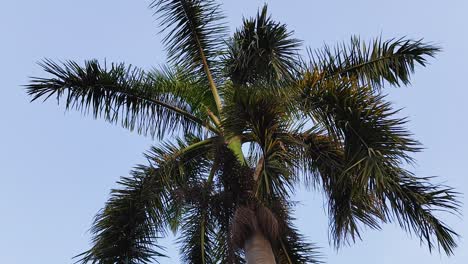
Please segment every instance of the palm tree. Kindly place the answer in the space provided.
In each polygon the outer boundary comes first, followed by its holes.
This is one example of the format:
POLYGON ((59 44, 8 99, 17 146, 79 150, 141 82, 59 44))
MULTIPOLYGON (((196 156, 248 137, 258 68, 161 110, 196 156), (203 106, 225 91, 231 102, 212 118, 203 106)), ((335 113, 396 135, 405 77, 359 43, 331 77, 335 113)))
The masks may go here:
POLYGON ((157 240, 171 231, 177 233, 184 263, 320 263, 317 247, 306 240, 294 224, 292 194, 301 184, 323 192, 327 199, 330 224, 330 237, 336 247, 360 239, 361 227, 379 228, 381 223, 396 222, 407 232, 415 234, 431 250, 435 248, 451 255, 456 245, 456 234, 433 213, 440 211, 458 213, 456 194, 451 188, 431 183, 431 178, 416 176, 403 167, 413 162, 412 153, 420 151, 421 146, 404 127, 406 122, 385 98, 383 87, 408 85, 416 65, 423 65, 440 49, 429 44, 404 38, 385 41, 378 38, 367 43, 354 36, 350 43, 308 52, 309 56, 299 56, 300 43, 284 25, 271 19, 265 5, 254 18, 244 19, 242 26, 228 39, 219 6, 212 0, 154 0, 151 5, 159 19, 169 60, 168 66, 148 71, 120 63, 100 63, 95 60, 86 61, 84 65, 71 61, 60 64, 47 59, 40 64, 50 76, 46 78, 32 78, 26 89, 32 100, 55 98, 69 109, 74 109, 153 137, 158 142, 145 154, 149 164, 136 166, 129 175, 119 181, 120 188, 112 190, 110 199, 96 217, 91 231, 94 235, 91 249, 78 256, 78 263, 150 263, 165 255, 157 240))

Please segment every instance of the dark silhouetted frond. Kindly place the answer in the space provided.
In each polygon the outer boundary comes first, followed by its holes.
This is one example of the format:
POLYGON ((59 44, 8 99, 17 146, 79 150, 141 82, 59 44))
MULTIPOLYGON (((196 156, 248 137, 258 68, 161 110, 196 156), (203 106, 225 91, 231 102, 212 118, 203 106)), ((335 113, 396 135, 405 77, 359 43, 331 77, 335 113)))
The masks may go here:
POLYGON ((184 215, 181 226, 181 235, 178 241, 181 245, 180 252, 184 263, 193 264, 216 264, 216 249, 214 248, 215 244, 216 228, 215 224, 209 212, 209 208, 206 200, 201 200, 199 203, 190 205, 184 211, 184 215))
POLYGON ((149 167, 141 166, 132 171, 132 177, 122 178, 119 184, 122 188, 112 190, 111 197, 104 208, 97 215, 91 231, 94 235, 92 242, 93 246, 91 249, 77 256, 80 263, 151 263, 158 257, 163 257, 162 248, 157 246, 156 239, 164 233, 164 204, 167 197, 167 192, 164 188, 163 179, 158 177, 159 169, 149 167))
POLYGON ((308 147, 306 154, 310 156, 311 168, 316 168, 319 173, 329 200, 331 231, 331 237, 337 244, 360 237, 360 225, 363 224, 372 228, 379 228, 382 222, 396 221, 408 231, 413 231, 432 249, 436 243, 449 255, 456 245, 455 240, 456 234, 441 222, 432 212, 442 210, 456 213, 457 205, 455 196, 449 188, 429 185, 425 179, 411 176, 401 168, 405 162, 412 162, 411 153, 421 150, 419 144, 411 138, 411 134, 403 127, 407 120, 395 116, 398 111, 392 110, 391 106, 381 94, 376 94, 369 88, 356 86, 352 83, 343 80, 324 83, 319 87, 310 89, 307 96, 308 106, 315 121, 328 132, 328 137, 311 134, 303 141, 308 147))
POLYGON ((187 136, 184 140, 180 140, 175 144, 166 143, 159 147, 154 147, 146 155, 150 163, 149 167, 140 165, 131 172, 132 177, 124 177, 118 182, 121 188, 112 190, 111 197, 104 208, 97 215, 91 231, 94 236, 91 249, 77 256, 82 263, 150 263, 163 255, 155 240, 160 236, 164 236, 167 227, 177 229, 181 212, 180 198, 177 191, 184 188, 188 183, 200 177, 206 170, 206 157, 213 147, 211 146, 212 140, 201 140, 192 136, 187 136))
POLYGON ((244 85, 249 83, 287 81, 292 79, 296 74, 299 64, 298 50, 301 43, 299 40, 292 38, 293 32, 287 30, 286 25, 275 21, 268 15, 266 4, 262 10, 258 12, 256 18, 244 19, 242 27, 235 32, 233 37, 229 40, 228 52, 225 60, 226 74, 235 84, 244 85))
POLYGON ((277 264, 298 264, 309 263, 314 264, 323 263, 322 260, 323 256, 319 252, 319 248, 312 243, 306 241, 306 240, 293 223, 294 219, 292 210, 290 206, 286 206, 285 202, 275 201, 274 205, 272 209, 277 217, 279 224, 279 238, 273 243, 275 250, 274 249, 277 264))

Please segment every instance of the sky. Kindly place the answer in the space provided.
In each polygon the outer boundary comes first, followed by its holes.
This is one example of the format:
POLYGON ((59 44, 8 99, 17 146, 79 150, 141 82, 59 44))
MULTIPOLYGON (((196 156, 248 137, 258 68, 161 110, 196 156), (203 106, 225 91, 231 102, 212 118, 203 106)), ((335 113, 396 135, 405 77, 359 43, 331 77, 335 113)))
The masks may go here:
MULTIPOLYGON (((97 0, 74 0, 8 1, 0 1, 0 74, 1 78, 0 115, 1 124, 0 135, 0 262, 12 264, 46 263, 51 264, 73 263, 71 257, 89 248, 90 235, 88 231, 95 214, 104 204, 119 177, 125 176, 134 165, 145 161, 142 155, 155 141, 124 129, 73 111, 65 112, 64 107, 51 100, 45 103, 30 103, 22 85, 27 84, 29 76, 45 76, 36 63, 44 58, 59 60, 73 59, 80 62, 93 58, 110 62, 126 62, 146 69, 163 64, 166 59, 155 19, 148 7, 149 1, 97 0)), ((364 41, 380 36, 384 39, 403 37, 420 39, 440 45, 443 49, 426 69, 418 66, 410 87, 397 88, 387 87, 385 91, 396 108, 403 108, 401 115, 410 117, 408 127, 425 146, 424 152, 415 155, 418 164, 410 169, 419 176, 438 176, 437 181, 451 186, 461 193, 462 211, 466 212, 468 185, 465 166, 468 161, 466 134, 468 127, 466 120, 468 91, 464 80, 468 74, 467 19, 468 1, 395 0, 391 1, 361 0, 295 1, 267 1, 274 18, 286 24, 307 47, 315 48, 348 41, 352 35, 359 35, 364 41)), ((468 222, 460 216, 441 215, 461 236, 454 256, 448 257, 437 252, 430 253, 425 246, 393 224, 384 225, 382 230, 365 230, 361 240, 337 250, 329 245, 326 209, 320 193, 302 190, 294 198, 300 202, 296 212, 298 227, 310 240, 320 246, 326 262, 331 264, 340 263, 379 264, 396 263, 455 264, 468 263, 468 222)), ((248 0, 222 1, 231 32, 240 25, 241 19, 255 14, 265 1, 248 0)), ((179 263, 178 249, 171 238, 162 241, 172 259, 162 259, 161 263, 179 263)))

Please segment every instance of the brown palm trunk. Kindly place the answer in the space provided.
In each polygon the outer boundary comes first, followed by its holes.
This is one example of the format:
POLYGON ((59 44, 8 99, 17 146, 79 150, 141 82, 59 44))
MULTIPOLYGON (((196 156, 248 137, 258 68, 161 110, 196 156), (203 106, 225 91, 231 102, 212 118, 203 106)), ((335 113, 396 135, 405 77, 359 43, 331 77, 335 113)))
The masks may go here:
POLYGON ((276 264, 276 263, 270 242, 260 231, 256 231, 249 239, 247 239, 244 246, 247 264, 276 264))

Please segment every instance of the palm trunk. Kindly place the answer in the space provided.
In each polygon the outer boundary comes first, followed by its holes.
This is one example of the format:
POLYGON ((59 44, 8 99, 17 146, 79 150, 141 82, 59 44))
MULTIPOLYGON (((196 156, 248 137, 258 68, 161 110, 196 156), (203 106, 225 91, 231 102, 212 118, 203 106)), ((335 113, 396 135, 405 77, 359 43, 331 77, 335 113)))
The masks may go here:
POLYGON ((257 231, 246 241, 244 246, 247 264, 276 264, 275 258, 272 249, 270 242, 266 238, 260 231, 257 231))

